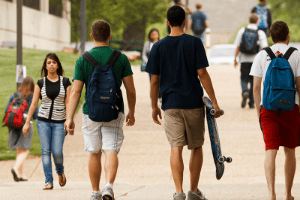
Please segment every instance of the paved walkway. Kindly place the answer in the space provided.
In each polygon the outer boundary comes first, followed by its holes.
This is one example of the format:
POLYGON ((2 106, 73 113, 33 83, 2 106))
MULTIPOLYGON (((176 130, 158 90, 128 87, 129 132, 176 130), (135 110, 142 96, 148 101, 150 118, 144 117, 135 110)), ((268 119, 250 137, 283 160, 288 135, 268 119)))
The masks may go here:
MULTIPOLYGON (((254 110, 240 109, 239 71, 230 66, 217 66, 209 68, 220 104, 225 111, 225 115, 218 120, 219 130, 224 154, 232 156, 234 162, 226 165, 226 170, 223 178, 219 181, 215 179, 215 171, 207 132, 204 150, 204 164, 201 178, 200 187, 210 200, 265 200, 267 192, 266 188, 263 168, 264 146, 254 110)), ((136 125, 130 128, 125 126, 125 137, 124 145, 120 153, 120 168, 115 187, 116 196, 118 200, 169 200, 174 191, 169 164, 169 147, 162 127, 152 124, 149 96, 148 74, 141 73, 136 66, 134 70, 137 93, 137 102, 136 125)), ((30 181, 25 183, 14 183, 10 171, 13 161, 6 161, 0 162, 0 200, 6 200, 29 199, 33 200, 54 199, 65 199, 84 200, 89 199, 90 191, 87 169, 87 155, 83 150, 82 136, 80 131, 81 117, 80 113, 76 116, 77 128, 74 136, 67 136, 64 150, 65 160, 65 169, 68 181, 64 189, 59 186, 55 175, 54 191, 42 191, 43 181, 42 165, 39 158, 29 159, 26 163, 26 172, 30 177, 30 181)), ((282 151, 279 152, 277 163, 277 179, 278 199, 283 199, 284 189, 283 164, 284 160, 282 151)), ((294 189, 295 199, 300 199, 300 168, 298 165, 294 189)), ((188 190, 188 167, 186 167, 184 180, 185 190, 188 190)), ((184 150, 185 163, 188 163, 188 151, 184 150)), ((297 153, 297 160, 300 161, 300 152, 298 148, 297 153)))

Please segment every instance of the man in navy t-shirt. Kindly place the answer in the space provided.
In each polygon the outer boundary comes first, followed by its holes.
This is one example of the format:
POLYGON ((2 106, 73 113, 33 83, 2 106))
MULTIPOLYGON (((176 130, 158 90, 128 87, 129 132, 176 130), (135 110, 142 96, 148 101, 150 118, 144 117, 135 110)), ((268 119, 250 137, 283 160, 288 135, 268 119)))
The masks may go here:
POLYGON ((204 142, 204 105, 202 100, 203 92, 202 84, 211 100, 216 111, 216 117, 221 116, 221 110, 218 105, 214 92, 210 77, 206 69, 208 63, 204 47, 200 39, 196 37, 188 35, 184 33, 185 19, 185 11, 179 6, 174 6, 168 9, 167 16, 168 24, 171 29, 170 35, 161 40, 154 45, 151 51, 146 70, 151 74, 151 88, 152 118, 155 123, 160 124, 161 115, 161 111, 158 105, 158 91, 160 91, 162 98, 162 106, 165 116, 165 131, 171 147, 171 166, 176 192, 173 196, 173 200, 185 200, 186 196, 182 188, 184 164, 182 158, 182 150, 186 144, 191 151, 190 165, 191 183, 191 187, 188 193, 188 199, 197 199, 204 200, 206 199, 198 187, 199 178, 203 159, 202 146, 204 142))

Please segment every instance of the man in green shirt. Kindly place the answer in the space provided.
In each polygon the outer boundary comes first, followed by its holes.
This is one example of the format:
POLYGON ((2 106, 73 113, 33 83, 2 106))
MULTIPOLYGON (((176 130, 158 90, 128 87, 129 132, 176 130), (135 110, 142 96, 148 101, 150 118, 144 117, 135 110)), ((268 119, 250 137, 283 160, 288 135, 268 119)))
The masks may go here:
MULTIPOLYGON (((117 155, 121 147, 124 137, 122 128, 125 116, 124 115, 124 109, 121 109, 118 118, 109 122, 96 122, 91 120, 88 115, 89 113, 88 107, 86 101, 88 96, 85 96, 85 101, 83 107, 83 121, 82 128, 84 139, 85 150, 90 153, 88 166, 91 185, 92 185, 93 192, 91 196, 91 200, 97 200, 102 198, 114 200, 113 185, 116 176, 118 165, 118 159, 117 155), (101 172, 101 155, 103 151, 105 158, 104 166, 106 174, 106 184, 100 193, 99 189, 101 172)), ((75 65, 74 78, 74 82, 67 111, 67 117, 65 126, 69 134, 74 134, 74 130, 75 126, 74 121, 74 114, 80 98, 83 87, 85 85, 87 89, 93 69, 93 66, 81 56, 80 56, 75 65)), ((114 65, 112 69, 114 73, 118 86, 121 87, 123 81, 126 91, 128 104, 128 113, 125 120, 127 126, 133 126, 135 122, 135 118, 134 116, 135 110, 136 96, 131 67, 127 57, 122 53, 114 65)), ((110 25, 106 22, 102 20, 98 20, 93 23, 91 36, 94 41, 94 48, 89 51, 90 55, 99 63, 104 66, 107 63, 113 52, 113 50, 109 45, 109 41, 111 38, 111 34, 110 25)))

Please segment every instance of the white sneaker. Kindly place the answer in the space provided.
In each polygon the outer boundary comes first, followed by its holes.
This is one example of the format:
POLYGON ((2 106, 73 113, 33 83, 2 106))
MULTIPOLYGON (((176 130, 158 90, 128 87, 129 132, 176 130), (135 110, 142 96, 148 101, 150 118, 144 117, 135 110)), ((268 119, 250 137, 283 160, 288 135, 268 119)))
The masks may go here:
POLYGON ((186 197, 185 193, 181 192, 179 193, 174 193, 173 196, 173 200, 185 200, 186 198, 186 197))
POLYGON ((188 200, 208 200, 204 195, 198 188, 196 192, 189 191, 188 194, 188 200))
POLYGON ((102 190, 102 200, 114 200, 114 193, 112 188, 108 183, 102 190))
POLYGON ((90 198, 90 200, 102 200, 102 198, 101 193, 97 192, 92 192, 92 194, 90 198))

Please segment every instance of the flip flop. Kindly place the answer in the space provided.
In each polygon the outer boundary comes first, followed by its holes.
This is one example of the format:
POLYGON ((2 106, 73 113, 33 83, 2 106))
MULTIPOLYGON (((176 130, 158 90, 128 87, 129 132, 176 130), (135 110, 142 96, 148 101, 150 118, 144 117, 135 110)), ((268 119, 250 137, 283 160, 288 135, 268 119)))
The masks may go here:
POLYGON ((13 176, 14 181, 19 182, 20 180, 20 179, 17 174, 15 170, 14 170, 12 167, 11 172, 13 176))
POLYGON ((52 190, 53 188, 53 184, 49 183, 46 183, 43 189, 44 190, 52 190))
POLYGON ((64 173, 60 175, 58 175, 59 181, 59 185, 62 187, 66 185, 67 180, 65 174, 64 173))

